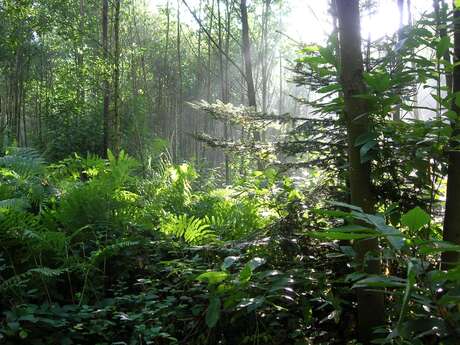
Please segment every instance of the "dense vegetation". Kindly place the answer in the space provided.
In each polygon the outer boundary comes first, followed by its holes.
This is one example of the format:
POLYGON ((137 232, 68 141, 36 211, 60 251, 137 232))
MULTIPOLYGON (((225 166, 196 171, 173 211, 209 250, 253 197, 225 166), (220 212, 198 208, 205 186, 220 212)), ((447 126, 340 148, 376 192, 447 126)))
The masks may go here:
POLYGON ((252 2, 223 0, 167 2, 152 14, 141 0, 97 0, 0 0, 0 69, 4 75, 0 87, 0 344, 421 344, 457 345, 460 338, 460 153, 459 149, 460 73, 460 4, 435 0, 431 11, 405 22, 403 13, 412 8, 411 1, 396 0, 402 21, 398 32, 375 41, 361 39, 360 17, 372 15, 376 1, 331 0, 332 33, 323 44, 299 44, 280 32, 290 1, 261 0, 252 2))

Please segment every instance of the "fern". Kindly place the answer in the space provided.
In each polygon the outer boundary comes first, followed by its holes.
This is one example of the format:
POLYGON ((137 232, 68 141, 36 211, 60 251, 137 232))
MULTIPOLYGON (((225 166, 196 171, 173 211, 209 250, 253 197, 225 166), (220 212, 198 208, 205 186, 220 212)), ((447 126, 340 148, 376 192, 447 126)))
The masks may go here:
POLYGON ((16 275, 4 281, 0 284, 0 292, 5 292, 8 290, 22 287, 34 276, 38 276, 44 279, 51 279, 55 278, 59 276, 67 271, 67 269, 54 269, 47 267, 39 267, 30 269, 25 272, 16 275))
POLYGON ((206 243, 215 241, 217 238, 216 234, 212 231, 210 227, 203 219, 193 217, 189 217, 184 214, 179 216, 171 216, 167 222, 162 226, 162 231, 167 234, 175 236, 176 238, 184 240, 188 244, 198 245, 206 243))
POLYGON ((91 261, 93 264, 97 263, 100 259, 107 258, 115 255, 122 250, 127 248, 132 247, 139 245, 139 242, 135 241, 119 241, 119 242, 109 245, 96 251, 92 253, 91 257, 91 261))
POLYGON ((0 200, 0 209, 11 209, 20 211, 25 210, 30 207, 30 204, 28 200, 24 198, 10 198, 8 199, 0 200))
POLYGON ((29 148, 10 148, 7 155, 0 158, 0 166, 11 170, 23 177, 27 177, 36 176, 43 174, 45 170, 45 161, 37 151, 33 149, 29 148))

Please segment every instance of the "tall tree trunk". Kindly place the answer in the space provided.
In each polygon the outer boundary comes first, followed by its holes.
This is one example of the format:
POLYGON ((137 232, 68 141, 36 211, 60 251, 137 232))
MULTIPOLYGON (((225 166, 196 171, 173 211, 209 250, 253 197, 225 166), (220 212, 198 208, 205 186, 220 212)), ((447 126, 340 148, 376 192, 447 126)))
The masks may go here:
POLYGON ((270 4, 271 0, 264 0, 263 5, 262 28, 262 89, 262 112, 267 114, 268 92, 268 63, 269 65, 268 58, 268 23, 270 12, 270 4))
MULTIPOLYGON (((107 153, 107 151, 110 147, 110 115, 109 111, 110 101, 110 91, 109 78, 106 71, 104 75, 103 86, 103 150, 102 154, 105 156, 107 153)), ((108 0, 102 0, 102 46, 103 60, 106 66, 109 65, 108 38, 108 8, 109 10, 108 0)))
MULTIPOLYGON (((283 91, 283 60, 281 43, 280 42, 279 53, 279 105, 278 103, 279 110, 278 110, 280 117, 283 112, 284 107, 283 104, 283 96, 284 98, 283 91)), ((282 4, 283 4, 280 0, 279 5, 279 25, 280 31, 282 28, 282 4)))
POLYGON ((181 130, 180 130, 182 107, 183 98, 182 91, 182 69, 181 40, 181 33, 180 10, 180 1, 178 0, 177 3, 177 42, 176 40, 177 48, 177 61, 178 65, 177 74, 177 89, 178 95, 176 95, 176 107, 174 117, 174 161, 178 163, 179 157, 179 149, 181 137, 181 130))
MULTIPOLYGON (((245 78, 247 89, 248 105, 255 111, 257 110, 256 97, 253 74, 252 68, 251 45, 249 34, 249 27, 248 20, 247 5, 246 0, 241 0, 240 5, 242 28, 242 40, 243 56, 245 67, 245 78)), ((260 141, 260 133, 256 130, 253 135, 256 141, 260 141)), ((260 160, 258 163, 258 168, 261 169, 262 168, 260 160)))
MULTIPOLYGON (((404 0, 397 0, 398 11, 399 15, 399 21, 398 38, 398 42, 401 42, 404 38, 403 30, 404 26, 404 0)), ((397 104, 395 108, 396 108, 393 114, 393 120, 398 121, 401 119, 401 108, 399 104, 397 104)), ((397 53, 396 62, 396 70, 398 70, 403 69, 398 66, 401 64, 401 59, 397 53)), ((397 89, 397 93, 400 97, 401 95, 401 91, 398 87, 397 89)))
MULTIPOLYGON (((212 93, 211 87, 212 81, 212 39, 211 41, 213 27, 214 9, 215 4, 215 0, 212 0, 211 3, 210 13, 208 13, 209 21, 209 25, 207 31, 208 32, 207 39, 207 66, 206 89, 206 100, 211 103, 212 93)), ((203 131, 207 134, 210 132, 211 122, 212 121, 207 115, 204 119, 204 127, 203 131)), ((207 146, 202 144, 202 156, 207 158, 207 146)), ((209 1, 207 6, 209 8, 209 1)))
POLYGON ((84 41, 83 43, 84 31, 85 14, 84 7, 84 0, 79 0, 79 34, 78 32, 79 38, 79 50, 77 54, 77 65, 78 73, 80 81, 78 88, 78 94, 79 102, 84 103, 85 101, 85 91, 84 74, 83 69, 84 71, 84 41))
POLYGON ((114 76, 113 81, 114 85, 113 106, 113 122, 111 130, 112 132, 112 150, 117 157, 120 150, 120 124, 119 101, 120 67, 120 12, 121 0, 115 0, 114 32, 114 44, 115 48, 114 55, 114 76))
MULTIPOLYGON (((362 208, 365 212, 370 213, 374 212, 374 196, 372 192, 370 163, 361 163, 360 148, 355 146, 357 138, 369 132, 369 118, 367 112, 369 108, 366 100, 355 96, 367 92, 363 79, 363 61, 361 48, 359 0, 337 0, 340 42, 341 81, 343 89, 347 129, 350 189, 351 195, 351 203, 362 208)), ((384 323, 384 299, 382 293, 365 291, 364 289, 357 289, 358 307, 358 339, 365 344, 369 344, 373 336, 373 328, 384 323)), ((378 243, 376 239, 356 241, 355 245, 358 263, 361 270, 370 274, 381 274, 380 260, 366 260, 367 254, 378 251, 378 243)))
POLYGON ((245 76, 247 87, 248 105, 254 108, 254 111, 257 107, 256 102, 256 97, 254 83, 252 67, 251 46, 249 34, 249 29, 247 9, 247 5, 246 0, 241 0, 240 5, 241 14, 242 30, 242 39, 243 53, 245 68, 245 76))
POLYGON ((165 44, 163 53, 163 57, 161 65, 161 70, 159 74, 158 83, 159 81, 158 89, 158 93, 157 110, 159 123, 158 127, 161 134, 164 139, 168 138, 167 120, 168 104, 168 100, 166 92, 164 90, 169 83, 169 75, 167 70, 168 68, 169 58, 168 56, 169 52, 170 30, 170 11, 169 0, 167 0, 165 12, 166 16, 166 31, 165 44))
MULTIPOLYGON (((460 246, 460 153, 459 140, 454 138, 460 134, 460 107, 454 102, 452 102, 452 109, 457 115, 457 120, 452 122, 453 129, 452 138, 450 142, 450 146, 448 162, 448 175, 445 213, 443 231, 443 240, 451 242, 460 246)), ((453 88, 453 93, 460 92, 460 8, 455 6, 454 0, 454 67, 452 76, 453 88)), ((444 252, 442 255, 442 264, 444 270, 459 263, 460 259, 460 253, 456 252, 444 252)))
MULTIPOLYGON (((436 17, 437 21, 437 26, 439 31, 438 33, 440 38, 447 37, 447 22, 445 4, 444 0, 434 0, 433 3, 436 17)), ((449 94, 452 92, 453 83, 452 78, 452 73, 446 70, 445 74, 446 86, 449 94)), ((448 65, 451 61, 451 57, 448 49, 444 52, 443 59, 448 65)))
MULTIPOLYGON (((219 71, 221 76, 220 80, 221 94, 221 98, 224 103, 228 103, 229 102, 228 98, 226 73, 228 73, 228 64, 227 62, 224 68, 224 54, 227 53, 228 55, 228 35, 229 37, 228 27, 226 27, 226 33, 225 48, 223 44, 222 21, 222 15, 221 11, 220 0, 218 0, 217 4, 218 8, 218 45, 223 48, 219 52, 219 71)), ((224 151, 225 171, 225 181, 228 185, 230 181, 230 169, 228 153, 224 151)), ((226 120, 224 123, 224 140, 228 141, 228 123, 226 120)), ((227 0, 226 13, 226 19, 229 15, 228 0, 227 0)))

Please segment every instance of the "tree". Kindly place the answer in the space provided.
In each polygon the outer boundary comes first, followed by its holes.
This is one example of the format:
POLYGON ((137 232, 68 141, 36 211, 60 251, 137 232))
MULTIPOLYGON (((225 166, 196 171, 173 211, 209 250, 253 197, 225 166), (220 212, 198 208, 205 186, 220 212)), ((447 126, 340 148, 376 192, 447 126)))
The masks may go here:
POLYGON ((248 104, 250 107, 257 108, 253 74, 252 68, 251 45, 249 34, 249 27, 248 20, 247 5, 246 0, 241 0, 240 5, 241 16, 242 30, 242 43, 243 55, 245 67, 245 77, 247 86, 247 90, 248 104))
MULTIPOLYGON (((104 71, 103 88, 103 154, 105 155, 107 151, 110 147, 110 127, 111 129, 110 120, 110 86, 109 79, 107 75, 107 71, 104 71)), ((109 65, 108 35, 108 13, 109 7, 108 0, 102 0, 102 48, 103 60, 105 64, 109 65)))
MULTIPOLYGON (((249 34, 248 14, 247 9, 247 5, 246 0, 241 0, 240 5, 241 16, 242 30, 242 40, 243 58, 245 66, 245 78, 247 89, 248 105, 255 111, 257 110, 256 95, 254 83, 253 72, 252 68, 251 45, 249 34)), ((259 142, 260 139, 260 134, 256 129, 254 132, 254 139, 259 142)), ((258 161, 258 168, 261 169, 261 163, 262 162, 258 161)))
POLYGON ((121 0, 115 0, 115 8, 114 31, 114 42, 115 46, 114 59, 114 84, 113 107, 113 128, 111 128, 112 134, 112 145, 111 149, 117 156, 120 150, 120 122, 119 103, 120 69, 120 4, 121 0))
MULTIPOLYGON (((360 147, 356 146, 357 139, 369 132, 370 121, 368 112, 369 106, 366 99, 355 97, 366 92, 366 87, 363 80, 363 61, 361 49, 360 23, 359 0, 337 0, 340 43, 341 82, 343 90, 346 119, 351 203, 362 208, 367 213, 374 213, 374 196, 372 192, 370 162, 361 162, 360 147)), ((366 344, 372 339, 373 328, 384 323, 384 299, 381 293, 365 291, 364 289, 357 289, 358 305, 358 329, 359 339, 366 344)), ((382 271, 379 259, 366 260, 367 255, 378 250, 378 243, 376 239, 358 240, 355 244, 358 264, 363 272, 371 274, 378 274, 382 271)))
MULTIPOLYGON (((447 190, 444 222, 443 227, 443 240, 451 242, 460 245, 460 152, 460 147, 458 137, 460 134, 460 108, 456 101, 452 101, 452 110, 456 116, 452 124, 453 129, 449 145, 448 160, 447 190)), ((453 92, 456 96, 460 91, 460 8, 456 6, 454 1, 454 65, 452 76, 453 92)), ((442 256, 442 262, 443 268, 447 268, 458 263, 460 259, 460 252, 444 252, 442 256)))

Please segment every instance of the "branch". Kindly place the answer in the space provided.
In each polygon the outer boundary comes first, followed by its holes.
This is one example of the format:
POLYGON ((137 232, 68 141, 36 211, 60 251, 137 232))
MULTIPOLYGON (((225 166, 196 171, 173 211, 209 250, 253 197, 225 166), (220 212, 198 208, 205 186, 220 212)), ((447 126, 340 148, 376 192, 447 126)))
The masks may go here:
POLYGON ((201 21, 195 13, 189 6, 186 0, 182 0, 182 1, 185 5, 196 21, 200 27, 209 39, 215 46, 227 59, 241 74, 245 79, 246 77, 244 72, 241 68, 234 60, 230 58, 230 57, 220 46, 212 37, 212 36, 209 32, 204 26, 201 21))

